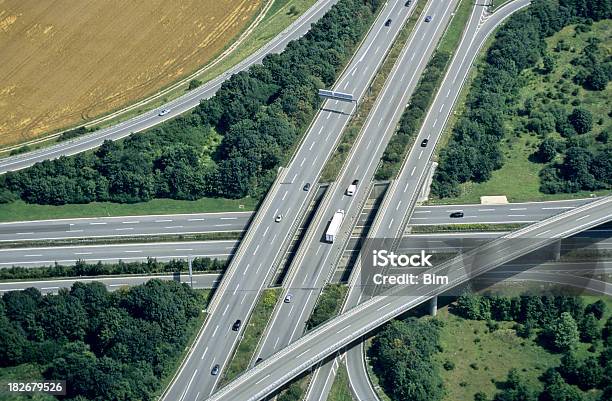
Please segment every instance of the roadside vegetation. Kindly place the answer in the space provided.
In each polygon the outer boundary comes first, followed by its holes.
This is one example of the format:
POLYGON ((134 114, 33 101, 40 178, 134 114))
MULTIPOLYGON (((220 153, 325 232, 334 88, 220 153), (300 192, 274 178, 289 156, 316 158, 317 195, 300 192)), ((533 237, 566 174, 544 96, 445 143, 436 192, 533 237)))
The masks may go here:
POLYGON ((266 192, 276 176, 277 168, 290 159, 288 151, 299 141, 320 104, 316 89, 331 86, 369 27, 379 5, 377 1, 341 0, 302 38, 291 43, 283 53, 267 56, 262 65, 257 65, 228 79, 213 98, 204 101, 192 112, 174 119, 144 133, 136 133, 119 142, 108 141, 95 151, 43 162, 24 170, 3 174, 0 199, 6 203, 17 197, 29 203, 56 205, 100 201, 123 203, 143 202, 156 198, 192 200, 208 197, 239 199, 247 196, 258 199, 266 192))
POLYGON ((306 324, 306 330, 308 331, 313 329, 324 323, 330 319, 338 315, 341 309, 348 288, 346 285, 336 284, 327 284, 318 299, 315 307, 306 324))
MULTIPOLYGON (((84 277, 107 276, 112 275, 174 273, 184 273, 188 272, 188 262, 184 259, 165 262, 159 262, 150 257, 146 262, 126 262, 120 261, 116 263, 87 263, 83 261, 78 261, 73 265, 66 265, 56 264, 44 267, 24 267, 14 266, 0 269, 0 280, 8 281, 15 280, 26 280, 50 278, 84 277)), ((198 257, 192 260, 192 272, 221 272, 225 270, 227 261, 222 260, 198 257)))
POLYGON ((607 85, 612 73, 612 60, 609 55, 611 39, 609 29, 612 10, 609 2, 562 0, 539 0, 525 10, 511 17, 496 35, 471 85, 464 110, 455 122, 449 142, 440 153, 439 162, 432 187, 433 194, 445 201, 477 201, 480 195, 508 195, 511 201, 552 199, 562 197, 584 196, 609 190, 612 184, 612 149, 607 139, 611 124, 609 109, 610 90, 607 85))
POLYGON ((610 311, 612 303, 609 297, 538 296, 526 295, 511 297, 465 293, 447 308, 440 310, 436 318, 424 317, 416 319, 397 320, 387 324, 376 335, 368 352, 376 375, 374 379, 391 399, 403 399, 396 394, 411 394, 410 400, 445 401, 465 400, 484 401, 590 401, 609 400, 612 393, 612 315, 610 311), (404 352, 411 357, 399 358, 404 352), (422 383, 438 384, 426 386, 422 383), (430 352, 423 352, 423 347, 430 352))
MULTIPOLYGON (((177 369, 186 346, 195 336, 204 318, 202 311, 206 305, 208 292, 197 292, 182 284, 154 280, 142 285, 111 293, 100 283, 78 284, 56 295, 42 295, 35 289, 4 293, 0 302, 0 379, 2 383, 15 372, 32 372, 34 376, 50 380, 64 380, 68 382, 66 400, 153 400, 160 394, 163 384, 177 369)), ((14 399, 30 399, 25 395, 14 399)))

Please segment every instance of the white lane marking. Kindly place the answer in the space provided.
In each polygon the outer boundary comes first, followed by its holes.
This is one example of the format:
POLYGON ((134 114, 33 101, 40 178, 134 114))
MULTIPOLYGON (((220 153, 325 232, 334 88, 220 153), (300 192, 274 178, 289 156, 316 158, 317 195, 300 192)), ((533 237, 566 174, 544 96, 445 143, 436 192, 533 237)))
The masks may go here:
POLYGON ((438 120, 437 118, 436 118, 432 126, 433 127, 435 127, 438 120))
POLYGON ((294 306, 294 304, 292 304, 290 309, 288 313, 288 316, 290 316, 293 310, 294 306))
POLYGON ((431 213, 431 211, 429 210, 426 210, 422 211, 414 211, 413 214, 431 213))
POLYGON ((306 157, 305 156, 300 164, 300 166, 301 168, 306 160, 306 157))
POLYGON ((400 81, 404 81, 403 80, 406 74, 406 72, 404 72, 401 77, 400 80, 400 81))
POLYGON ((41 254, 26 254, 28 255, 24 255, 24 257, 40 257, 44 255, 41 254))
POLYGON ((394 220, 394 218, 392 218, 388 226, 388 229, 390 229, 392 224, 394 220))
POLYGON ((88 224, 92 225, 105 225, 108 223, 104 222, 92 222, 88 224))
POLYGON ((180 401, 182 401, 186 395, 197 373, 197 369, 195 369, 193 374, 189 382, 182 395, 180 399, 180 401))
POLYGON ((318 245, 320 246, 317 248, 317 252, 316 250, 315 256, 318 255, 319 251, 320 252, 322 245, 318 245))
POLYGON ((91 252, 74 252, 74 255, 90 255, 93 253, 91 252))
POLYGON ((214 330, 213 335, 212 333, 212 337, 216 337, 215 336, 218 330, 219 326, 217 325, 214 330))
POLYGON ((261 263, 256 270, 256 274, 257 274, 262 266, 263 263, 261 263))
POLYGON ((284 201, 288 193, 288 189, 283 195, 282 200, 284 201))
POLYGON ((314 166, 318 158, 318 155, 316 155, 311 164, 313 166, 314 166))
POLYGON ((526 215, 520 214, 508 214, 508 217, 526 217, 526 215))
POLYGON ((590 217, 590 215, 586 215, 582 217, 576 219, 576 221, 579 221, 584 219, 590 217))
POLYGON ((142 250, 125 250, 127 251, 123 251, 126 253, 142 253, 142 250))
POLYGON ((380 49, 380 46, 378 46, 377 49, 376 49, 374 54, 377 54, 380 49))
POLYGON ((131 227, 127 227, 129 228, 117 228, 114 230, 119 231, 123 231, 132 230, 135 228, 131 227))
POLYGON ((551 231, 550 229, 548 230, 547 230, 543 232, 537 234, 534 236, 540 236, 545 234, 551 231))
POLYGON ((120 284, 110 284, 109 287, 113 287, 124 286, 128 285, 126 283, 122 283, 120 284))
POLYGON ((574 206, 568 206, 564 207, 560 206, 558 207, 543 207, 540 209, 545 210, 552 210, 569 209, 573 209, 576 207, 574 206))
POLYGON ((247 293, 245 292, 242 299, 240 303, 242 305, 244 302, 247 295, 247 293))
POLYGON ((83 232, 82 228, 81 230, 74 230, 70 229, 72 230, 67 230, 66 232, 74 233, 79 232, 83 232))
POLYGON ((447 99, 448 98, 451 92, 451 89, 449 89, 446 95, 447 99))
POLYGON ((527 210, 527 208, 511 208, 508 210, 512 211, 516 211, 527 210))
POLYGON ((229 307, 229 304, 227 304, 222 314, 222 316, 226 316, 225 315, 229 307))
POLYGON ((391 302, 387 303, 384 305, 376 309, 376 311, 379 311, 387 307, 390 303, 391 302))
POLYGON ((420 160, 422 156, 424 151, 422 150, 421 150, 419 155, 418 158, 420 160))
POLYGON ((407 191, 409 183, 407 182, 404 188, 403 192, 405 193, 407 191))
POLYGON ((35 233, 31 232, 20 232, 16 233, 16 235, 32 235, 35 233))
POLYGON ((296 358, 298 359, 309 351, 310 351, 310 348, 305 351, 297 355, 296 358))
POLYGON ((400 200, 397 205, 396 210, 396 211, 399 210, 400 204, 401 206, 402 201, 400 200))
POLYGON ((411 172, 411 176, 413 176, 415 172, 416 168, 416 166, 414 166, 411 172))
POLYGON ((250 262, 245 268, 244 273, 243 271, 243 275, 247 275, 245 274, 247 273, 250 266, 250 262))
POLYGON ((120 223, 124 224, 137 224, 141 222, 139 221, 124 221, 120 223))
POLYGON ((441 113, 444 107, 444 104, 442 104, 440 108, 439 113, 441 113))
POLYGON ((264 238, 266 236, 269 230, 270 226, 267 226, 263 234, 264 238))
POLYGON ((229 223, 225 224, 216 224, 215 227, 227 227, 232 225, 229 223))
POLYGON ((41 290, 52 290, 59 289, 59 287, 42 287, 41 290))
POLYGON ((260 245, 259 243, 256 247, 256 248, 253 253, 253 255, 257 255, 256 254, 260 246, 260 245))
POLYGON ((233 293, 233 295, 236 295, 237 290, 238 291, 240 284, 238 284, 235 289, 233 293))
POLYGON ((277 349, 276 348, 279 342, 280 338, 281 337, 277 337, 277 338, 274 344, 273 349, 277 349))
POLYGON ((327 119, 329 119, 331 116, 331 112, 328 112, 328 114, 326 118, 327 119))
POLYGON ((324 127, 322 126, 319 131, 318 130, 317 136, 320 135, 324 127))
POLYGON ((314 141, 313 141, 309 148, 309 151, 311 151, 315 143, 314 141))
POLYGON ((155 220, 154 222, 156 223, 167 222, 171 222, 174 220, 168 219, 163 219, 159 220, 155 220))
POLYGON ((478 209, 479 212, 486 212, 495 211, 495 209, 478 209))
POLYGON ((163 228, 165 229, 178 229, 183 228, 185 227, 181 225, 179 226, 167 226, 163 228))
POLYGON ((188 221, 203 221, 206 219, 202 218, 190 218, 192 219, 188 219, 188 221))
POLYGON ((176 248, 176 251, 193 251, 193 248, 176 248))
POLYGON ((220 220, 237 220, 237 217, 221 217, 220 220))
POLYGON ((341 329, 336 332, 337 334, 351 327, 351 325, 348 325, 341 329))
POLYGON ((270 376, 270 374, 269 374, 265 376, 261 379, 254 384, 258 384, 270 376))

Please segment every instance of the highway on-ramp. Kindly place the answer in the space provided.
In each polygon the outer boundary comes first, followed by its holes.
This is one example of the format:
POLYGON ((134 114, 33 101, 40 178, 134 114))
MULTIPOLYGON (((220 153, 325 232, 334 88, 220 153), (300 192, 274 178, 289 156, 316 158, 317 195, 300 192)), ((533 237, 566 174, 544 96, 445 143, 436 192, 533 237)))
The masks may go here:
POLYGON ((278 53, 282 51, 290 41, 300 38, 310 29, 311 24, 320 19, 338 0, 319 0, 308 10, 282 32, 257 51, 235 66, 230 68, 223 74, 178 98, 152 111, 147 112, 113 126, 73 140, 62 142, 46 148, 18 155, 0 159, 0 174, 25 168, 42 161, 75 154, 98 147, 106 140, 115 140, 125 137, 134 132, 142 131, 194 108, 199 105, 200 100, 212 97, 227 78, 236 73, 247 69, 252 65, 260 63, 267 54, 278 53), (169 110, 168 114, 160 116, 159 111, 163 109, 169 110))

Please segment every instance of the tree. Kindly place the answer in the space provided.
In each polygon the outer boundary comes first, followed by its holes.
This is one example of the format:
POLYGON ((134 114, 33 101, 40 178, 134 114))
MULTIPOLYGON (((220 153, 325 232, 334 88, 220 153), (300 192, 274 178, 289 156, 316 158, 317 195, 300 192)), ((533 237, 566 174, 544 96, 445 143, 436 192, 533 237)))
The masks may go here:
POLYGON ((573 386, 567 384, 557 372, 553 371, 546 381, 543 392, 540 397, 541 401, 583 401, 584 398, 581 392, 573 386))
POLYGON ((543 66, 542 71, 544 74, 548 74, 554 71, 555 65, 555 61, 554 57, 547 53, 547 54, 544 55, 543 60, 543 66))
POLYGON ((516 369, 511 369, 505 384, 505 388, 494 396, 493 401, 536 401, 536 397, 533 391, 530 390, 526 383, 519 375, 516 369))
POLYGON ((583 317, 580 323, 580 337, 582 341, 587 342, 592 342, 600 337, 600 331, 597 319, 593 313, 589 313, 583 317))
POLYGON ((188 85, 188 90, 192 90, 202 85, 202 81, 201 81, 197 79, 191 79, 188 85))
POLYGON ((558 350, 563 351, 567 351, 575 348, 579 341, 579 333, 577 324, 569 312, 563 312, 550 329, 554 347, 558 350))
POLYGON ((537 160, 543 163, 547 163, 554 159, 557 153, 558 143, 552 138, 548 137, 543 140, 538 147, 538 149, 535 155, 537 160))
POLYGON ((606 304, 603 300, 600 300, 588 305, 585 310, 585 314, 587 314, 592 313, 596 319, 601 320, 603 317, 607 309, 606 304))
POLYGON ((584 134, 588 132, 592 129, 593 122, 593 118, 591 113, 587 110, 582 108, 575 108, 569 116, 568 119, 571 124, 578 134, 584 134))

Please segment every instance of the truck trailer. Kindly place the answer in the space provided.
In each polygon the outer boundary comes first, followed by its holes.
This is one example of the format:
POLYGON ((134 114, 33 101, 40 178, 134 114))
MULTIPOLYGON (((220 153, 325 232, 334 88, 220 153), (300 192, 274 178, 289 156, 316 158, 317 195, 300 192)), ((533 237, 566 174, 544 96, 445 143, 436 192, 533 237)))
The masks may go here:
POLYGON ((333 243, 340 229, 341 224, 344 216, 345 211, 341 209, 336 211, 331 220, 325 235, 325 238, 327 242, 333 243))

